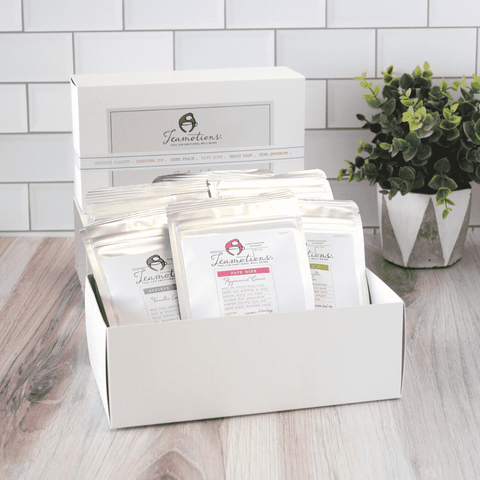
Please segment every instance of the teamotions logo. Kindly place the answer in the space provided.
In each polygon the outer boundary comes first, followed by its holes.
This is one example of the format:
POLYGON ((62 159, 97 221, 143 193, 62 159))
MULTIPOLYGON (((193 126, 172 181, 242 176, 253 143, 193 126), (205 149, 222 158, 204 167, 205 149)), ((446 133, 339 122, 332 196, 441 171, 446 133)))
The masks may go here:
POLYGON ((196 126, 198 126, 198 124, 195 119, 192 113, 188 113, 184 115, 179 119, 179 126, 182 131, 188 133, 193 131, 196 126), (185 129, 189 127, 188 131, 185 129))
POLYGON ((151 269, 155 271, 163 270, 167 263, 164 259, 163 259, 157 254, 153 254, 155 255, 150 256, 146 261, 147 266, 151 269), (154 268, 156 267, 161 267, 159 268, 154 268))
POLYGON ((233 239, 226 243, 225 248, 226 252, 233 256, 236 255, 240 255, 240 254, 244 249, 243 245, 242 245, 238 239, 233 239))

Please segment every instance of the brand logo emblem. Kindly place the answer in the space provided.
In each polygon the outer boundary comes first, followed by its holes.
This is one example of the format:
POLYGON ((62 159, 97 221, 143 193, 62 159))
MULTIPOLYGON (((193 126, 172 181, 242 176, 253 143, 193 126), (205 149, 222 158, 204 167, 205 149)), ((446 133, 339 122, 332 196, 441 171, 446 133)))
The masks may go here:
POLYGON ((225 249, 231 256, 238 255, 244 250, 243 246, 238 239, 233 239, 228 242, 227 242, 225 246, 225 249))
POLYGON ((166 265, 168 263, 157 254, 154 255, 150 256, 146 261, 147 266, 151 269, 155 271, 162 270, 166 265), (155 268, 158 267, 160 268, 155 268))
POLYGON ((188 132, 192 132, 194 129, 198 124, 195 119, 192 113, 188 113, 184 115, 179 119, 179 126, 182 131, 187 133, 188 132))

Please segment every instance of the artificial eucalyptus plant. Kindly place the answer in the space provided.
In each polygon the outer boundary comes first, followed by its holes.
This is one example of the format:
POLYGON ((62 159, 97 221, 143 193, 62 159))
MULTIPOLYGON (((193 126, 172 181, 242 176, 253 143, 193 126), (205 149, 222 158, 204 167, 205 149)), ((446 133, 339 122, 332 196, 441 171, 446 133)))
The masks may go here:
POLYGON ((339 170, 338 181, 348 175, 348 181, 367 179, 371 185, 378 183, 383 194, 388 194, 390 199, 399 192, 404 195, 410 192, 436 194, 437 205, 444 205, 443 218, 447 216, 454 202, 448 196, 452 191, 470 187, 470 182, 480 183, 480 123, 479 100, 474 95, 480 92, 480 77, 474 75, 470 87, 465 80, 465 76, 449 85, 443 78, 440 85, 432 86, 432 72, 426 61, 422 70, 418 65, 411 75, 406 73, 395 78, 392 65, 383 74, 384 88, 366 80, 366 72, 356 79, 368 92, 362 95, 368 105, 377 110, 369 122, 363 114, 356 115, 359 120, 365 122, 362 128, 367 129, 376 134, 370 143, 361 141, 354 162, 346 160, 349 167, 339 170), (462 92, 459 100, 454 100, 449 90, 458 91, 462 92))

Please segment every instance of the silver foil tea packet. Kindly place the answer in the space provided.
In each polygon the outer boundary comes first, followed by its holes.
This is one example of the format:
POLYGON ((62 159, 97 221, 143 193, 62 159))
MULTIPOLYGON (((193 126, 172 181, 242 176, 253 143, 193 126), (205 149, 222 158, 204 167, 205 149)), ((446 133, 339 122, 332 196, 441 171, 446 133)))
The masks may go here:
POLYGON ((189 204, 185 202, 168 205, 167 212, 173 257, 176 268, 180 308, 182 319, 218 317, 309 310, 314 310, 313 289, 297 197, 290 191, 279 191, 261 195, 238 197, 228 197, 206 200, 189 204))
POLYGON ((295 172, 257 176, 236 178, 213 179, 209 183, 210 193, 211 197, 220 197, 236 195, 252 195, 270 192, 281 189, 288 189, 295 193, 299 199, 309 200, 324 199, 333 199, 332 191, 328 180, 325 173, 319 169, 313 169, 295 172))
POLYGON ((127 325, 147 323, 157 323, 180 319, 175 276, 165 209, 141 212, 110 220, 95 222, 80 230, 104 306, 109 326, 127 325))
POLYGON ((218 180, 228 178, 230 179, 251 178, 255 176, 273 175, 271 171, 264 169, 227 169, 225 170, 210 170, 194 172, 177 173, 171 174, 161 175, 155 178, 153 182, 154 183, 169 181, 183 181, 201 178, 208 182, 214 180, 218 180))
POLYGON ((107 188, 89 191, 86 197, 86 205, 88 223, 104 219, 116 217, 140 211, 166 207, 170 203, 177 201, 194 200, 209 198, 209 190, 205 179, 200 178, 191 180, 163 182, 159 184, 142 184, 107 188))
POLYGON ((363 228, 358 207, 353 201, 333 200, 329 201, 300 201, 300 206, 315 296, 316 309, 365 305, 369 304, 369 296, 366 275, 363 228))

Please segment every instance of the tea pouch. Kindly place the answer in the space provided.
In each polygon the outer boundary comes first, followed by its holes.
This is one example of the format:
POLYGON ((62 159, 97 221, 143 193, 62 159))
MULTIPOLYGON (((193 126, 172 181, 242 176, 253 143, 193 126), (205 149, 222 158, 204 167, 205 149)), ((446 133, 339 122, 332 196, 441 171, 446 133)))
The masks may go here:
POLYGON ((363 228, 360 215, 357 205, 352 201, 300 201, 300 206, 315 296, 315 309, 364 305, 369 304, 369 296, 366 275, 363 228))
POLYGON ((166 322, 180 319, 175 277, 165 209, 149 210, 109 220, 94 222, 80 230, 104 306, 108 322, 111 326, 166 322))
POLYGON ((294 192, 299 199, 333 199, 332 191, 326 175, 322 170, 315 169, 296 172, 292 172, 283 174, 267 175, 256 177, 233 179, 215 179, 209 183, 210 193, 212 197, 219 197, 235 195, 244 195, 264 193, 281 189, 288 189, 294 192))
POLYGON ((86 200, 87 207, 86 207, 88 222, 98 221, 104 219, 116 217, 140 211, 166 207, 170 203, 175 201, 190 200, 196 200, 209 198, 209 190, 205 179, 198 179, 189 181, 173 182, 167 182, 160 184, 144 184, 127 186, 115 187, 104 189, 93 190, 87 193, 86 200))
POLYGON ((258 176, 273 175, 271 171, 264 169, 238 169, 234 170, 217 170, 198 172, 192 172, 169 174, 159 176, 154 179, 153 183, 168 181, 182 181, 202 178, 207 181, 217 180, 227 178, 231 179, 236 178, 236 179, 243 178, 250 178, 254 176, 258 176))
POLYGON ((176 268, 180 308, 182 319, 218 317, 306 310, 314 310, 313 289, 297 197, 290 191, 278 191, 258 196, 228 197, 206 200, 189 204, 184 202, 168 205, 167 212, 173 257, 176 268))

